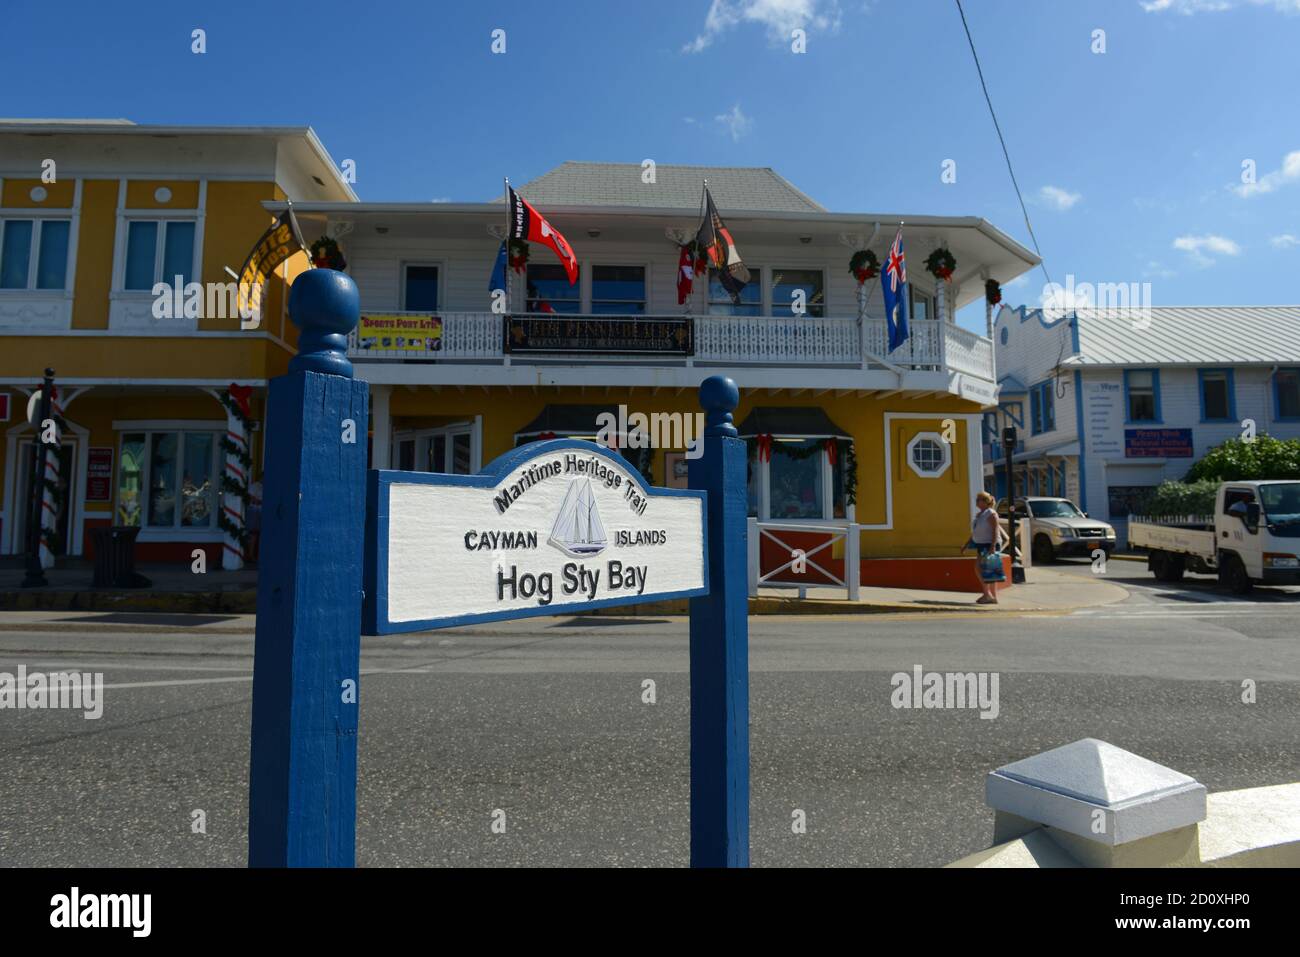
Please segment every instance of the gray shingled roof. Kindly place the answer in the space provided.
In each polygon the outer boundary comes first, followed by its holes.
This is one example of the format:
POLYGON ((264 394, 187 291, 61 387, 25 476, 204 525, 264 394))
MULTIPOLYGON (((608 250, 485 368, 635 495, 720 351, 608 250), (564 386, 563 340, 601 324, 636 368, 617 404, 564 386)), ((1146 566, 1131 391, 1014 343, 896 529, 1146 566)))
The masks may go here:
POLYGON ((1270 363, 1300 363, 1300 306, 1246 307, 1203 307, 1151 307, 1145 314, 1132 309, 1078 310, 1079 354, 1063 361, 1065 365, 1215 364, 1270 363))
POLYGON ((517 188, 524 197, 536 205, 563 206, 612 206, 699 210, 703 180, 708 178, 710 191, 720 211, 791 212, 826 212, 825 208, 808 197, 770 168, 656 165, 656 183, 642 183, 642 168, 639 164, 567 161, 543 175, 517 188))

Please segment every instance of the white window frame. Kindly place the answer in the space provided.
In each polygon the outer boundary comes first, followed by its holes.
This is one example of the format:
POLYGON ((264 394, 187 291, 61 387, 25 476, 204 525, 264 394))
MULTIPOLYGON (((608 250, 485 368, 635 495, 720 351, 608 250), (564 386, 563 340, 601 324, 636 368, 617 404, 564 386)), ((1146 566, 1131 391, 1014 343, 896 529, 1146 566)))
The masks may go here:
MULTIPOLYGON (((481 416, 474 419, 452 423, 448 425, 395 432, 391 440, 392 456, 396 463, 392 468, 400 468, 400 447, 403 442, 414 441, 415 447, 413 459, 417 466, 415 471, 425 471, 420 466, 428 461, 430 447, 435 437, 442 436, 447 439, 444 463, 445 467, 452 456, 453 435, 468 435, 470 442, 470 465, 468 474, 477 474, 481 469, 481 416)), ((436 474, 463 474, 444 472, 436 474)))
POLYGON ((421 315, 436 315, 444 308, 447 270, 445 263, 440 260, 402 260, 399 265, 398 285, 399 293, 400 311, 411 312, 421 315), (407 270, 411 267, 437 268, 438 272, 437 302, 434 309, 431 313, 409 309, 407 302, 407 270))
MULTIPOLYGON (((757 283, 760 291, 759 302, 752 304, 759 310, 755 316, 736 316, 718 315, 714 318, 771 318, 770 290, 765 281, 764 271, 765 267, 752 265, 745 263, 751 274, 751 285, 757 283)), ((731 305, 730 297, 724 300, 713 300, 709 294, 709 287, 710 283, 708 269, 701 277, 697 277, 697 281, 703 281, 705 288, 705 305, 706 315, 714 315, 707 311, 714 305, 731 305)))
POLYGON ((906 448, 906 462, 913 472, 921 478, 933 479, 942 477, 952 464, 951 447, 938 432, 919 432, 908 441, 906 448), (924 471, 916 463, 914 459, 914 449, 923 441, 928 441, 937 445, 941 453, 941 465, 936 471, 924 471))
POLYGON ((919 290, 909 282, 908 297, 908 306, 909 310, 908 319, 910 323, 916 317, 912 314, 915 304, 918 300, 926 303, 926 312, 925 319, 930 320, 938 318, 936 314, 936 297, 929 293, 919 290))
MULTIPOLYGON (((621 268, 640 268, 643 273, 644 296, 642 313, 626 315, 627 318, 633 318, 637 315, 645 316, 652 315, 651 305, 653 301, 651 293, 651 268, 648 263, 639 261, 616 261, 605 260, 598 262, 593 261, 584 271, 586 278, 584 282, 580 277, 580 287, 587 314, 596 315, 594 294, 595 270, 602 267, 621 268)), ((601 301, 618 302, 636 302, 639 300, 616 300, 608 299, 601 301)), ((619 316, 623 314, 599 313, 601 315, 619 316)))
MULTIPOLYGON (((768 281, 764 288, 764 295, 768 317, 796 319, 810 319, 827 318, 829 314, 829 298, 830 290, 826 265, 812 264, 797 264, 791 263, 784 267, 769 267, 768 281), (820 273, 822 278, 822 301, 820 305, 822 312, 821 316, 813 316, 810 311, 801 316, 783 313, 781 317, 775 317, 774 290, 776 275, 784 271, 795 272, 799 271, 816 272, 820 273)), ((793 303, 783 303, 783 308, 787 308, 793 303)), ((810 309, 813 304, 808 302, 810 309)))
MULTIPOLYGON (((760 521, 776 521, 793 524, 801 523, 848 522, 849 518, 839 519, 834 518, 834 468, 839 468, 838 460, 836 466, 831 466, 824 448, 825 436, 806 436, 785 435, 773 437, 773 441, 796 439, 803 441, 816 441, 823 446, 820 455, 816 456, 818 463, 818 482, 821 492, 822 516, 812 518, 783 518, 773 519, 771 515, 771 465, 778 453, 774 451, 768 460, 757 459, 757 516, 760 521)), ((845 516, 852 514, 854 507, 845 502, 845 516)))
POLYGON ((122 228, 121 251, 115 281, 115 292, 130 295, 153 296, 153 286, 161 282, 171 285, 175 276, 162 276, 165 253, 166 234, 170 223, 188 223, 194 225, 194 238, 188 282, 200 281, 199 255, 201 250, 200 229, 197 212, 168 210, 162 211, 145 211, 125 211, 122 218, 122 228), (127 289, 124 284, 129 248, 129 231, 131 223, 153 221, 160 225, 155 240, 153 281, 148 289, 127 289))
POLYGON ((29 252, 28 273, 25 287, 0 289, 0 294, 28 296, 34 294, 56 297, 65 295, 70 291, 72 279, 71 268, 75 249, 74 240, 76 217, 72 209, 46 210, 32 210, 30 215, 25 210, 14 209, 0 212, 0 250, 3 249, 4 234, 10 221, 33 221, 29 252), (64 285, 58 288, 40 289, 35 286, 39 265, 40 238, 44 227, 44 222, 49 220, 64 221, 69 224, 69 237, 67 253, 64 265, 64 285))
POLYGON ((143 434, 145 452, 141 485, 144 492, 141 504, 140 541, 199 541, 220 540, 222 533, 216 517, 222 506, 221 476, 224 472, 225 455, 217 439, 226 428, 226 423, 197 421, 144 423, 114 422, 114 428, 118 433, 116 470, 114 476, 113 523, 117 524, 120 513, 121 475, 124 442, 127 434, 143 434), (206 433, 212 436, 214 472, 213 505, 209 526, 188 526, 180 524, 183 512, 179 484, 184 468, 184 436, 190 433, 199 434, 206 433), (178 435, 176 466, 177 491, 174 524, 170 526, 154 526, 148 524, 148 498, 150 487, 152 460, 150 452, 152 435, 174 433, 178 435))

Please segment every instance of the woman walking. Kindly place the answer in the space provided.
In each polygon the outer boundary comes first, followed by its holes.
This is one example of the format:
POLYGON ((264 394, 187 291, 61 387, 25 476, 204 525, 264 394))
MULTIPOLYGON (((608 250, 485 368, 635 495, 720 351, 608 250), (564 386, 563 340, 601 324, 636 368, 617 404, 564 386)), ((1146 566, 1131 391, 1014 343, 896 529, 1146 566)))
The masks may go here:
POLYGON ((983 591, 982 596, 976 600, 976 604, 998 604, 996 591, 997 583, 1006 581, 1002 561, 1001 546, 1004 541, 1009 544, 1009 537, 1002 528, 994 509, 995 497, 982 489, 975 497, 976 515, 973 521, 971 537, 961 550, 963 555, 967 547, 974 547, 978 554, 978 565, 983 591))

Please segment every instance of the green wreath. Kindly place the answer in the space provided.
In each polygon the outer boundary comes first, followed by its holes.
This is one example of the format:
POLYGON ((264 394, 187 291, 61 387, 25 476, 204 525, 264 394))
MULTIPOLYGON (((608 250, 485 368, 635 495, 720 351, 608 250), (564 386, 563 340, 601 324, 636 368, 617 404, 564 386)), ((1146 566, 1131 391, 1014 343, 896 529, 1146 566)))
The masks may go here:
POLYGON ((956 268, 956 259, 948 249, 940 247, 931 252, 925 263, 927 271, 938 278, 946 281, 950 280, 956 268))

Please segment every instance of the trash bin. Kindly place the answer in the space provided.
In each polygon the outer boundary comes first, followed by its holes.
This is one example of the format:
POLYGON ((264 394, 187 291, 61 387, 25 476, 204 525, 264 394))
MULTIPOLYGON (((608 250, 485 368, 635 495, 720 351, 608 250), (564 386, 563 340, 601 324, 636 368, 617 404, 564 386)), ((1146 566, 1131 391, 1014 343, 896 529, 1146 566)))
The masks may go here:
POLYGON ((131 526, 94 527, 91 531, 95 551, 93 583, 95 587, 121 587, 132 588, 151 587, 152 581, 134 571, 134 547, 140 528, 131 526))

